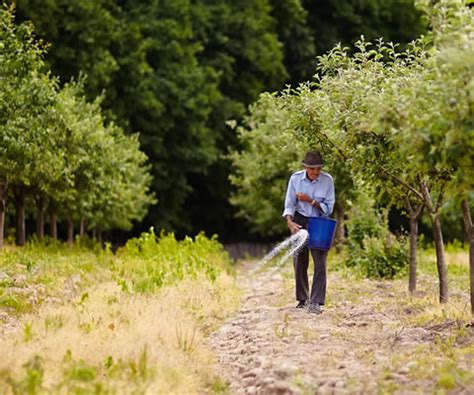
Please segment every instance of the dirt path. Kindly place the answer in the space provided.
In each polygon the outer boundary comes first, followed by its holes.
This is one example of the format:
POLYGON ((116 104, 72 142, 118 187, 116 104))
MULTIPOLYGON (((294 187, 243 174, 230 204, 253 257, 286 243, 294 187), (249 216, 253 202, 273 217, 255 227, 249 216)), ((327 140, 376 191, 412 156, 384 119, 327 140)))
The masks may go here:
MULTIPOLYGON (((336 272, 328 272, 328 301, 326 310, 320 315, 311 314, 304 310, 295 309, 293 275, 290 264, 281 272, 265 272, 258 275, 251 275, 248 264, 242 267, 238 279, 243 290, 242 307, 236 315, 211 336, 211 345, 218 358, 218 373, 230 383, 231 394, 248 393, 270 394, 393 393, 415 393, 437 391, 438 378, 430 378, 419 365, 424 361, 415 353, 422 348, 429 348, 444 335, 435 327, 430 328, 408 324, 410 316, 415 314, 413 307, 407 307, 404 281, 380 281, 358 280, 336 272)), ((456 384, 450 393, 474 393, 474 387, 456 384)), ((459 360, 459 369, 472 369, 469 360, 459 360)), ((468 340, 472 342, 474 335, 471 329, 468 340)), ((427 284, 430 288, 436 284, 427 284)))

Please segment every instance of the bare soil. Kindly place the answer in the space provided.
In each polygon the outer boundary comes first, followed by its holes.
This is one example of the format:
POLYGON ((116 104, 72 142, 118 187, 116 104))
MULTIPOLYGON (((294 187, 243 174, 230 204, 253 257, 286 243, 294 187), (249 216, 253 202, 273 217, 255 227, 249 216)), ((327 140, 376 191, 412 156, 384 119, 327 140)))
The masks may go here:
POLYGON ((255 275, 250 270, 255 263, 245 262, 241 265, 238 281, 243 291, 241 307, 237 314, 211 336, 210 343, 217 357, 216 368, 220 377, 227 381, 231 394, 346 394, 397 393, 401 394, 436 393, 474 394, 474 358, 474 331, 472 327, 448 318, 430 321, 422 318, 429 304, 436 304, 436 279, 420 275, 418 288, 422 291, 415 297, 408 295, 406 280, 394 280, 390 281, 359 279, 346 272, 328 271, 328 302, 323 314, 317 315, 295 308, 293 271, 290 262, 280 271, 267 270, 255 275), (446 370, 447 377, 442 376, 445 363, 449 363, 452 370, 446 370), (464 350, 457 355, 457 348, 464 350))

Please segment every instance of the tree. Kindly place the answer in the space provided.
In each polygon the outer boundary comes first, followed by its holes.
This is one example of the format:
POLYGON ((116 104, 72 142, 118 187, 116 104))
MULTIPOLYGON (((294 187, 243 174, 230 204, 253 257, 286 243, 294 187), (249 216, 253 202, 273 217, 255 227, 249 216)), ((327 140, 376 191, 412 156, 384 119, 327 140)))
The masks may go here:
POLYGON ((319 149, 323 151, 328 170, 334 178, 337 194, 337 202, 335 213, 338 221, 337 240, 342 243, 344 236, 344 215, 348 202, 356 193, 353 181, 347 167, 337 161, 337 157, 319 141, 306 134, 300 133, 309 120, 306 113, 302 111, 302 104, 297 93, 309 86, 306 84, 295 90, 289 88, 279 94, 262 94, 257 102, 252 106, 244 124, 238 127, 238 134, 243 147, 242 151, 235 151, 230 155, 234 165, 234 171, 230 179, 237 189, 230 201, 239 208, 239 214, 250 223, 253 230, 262 234, 281 235, 286 229, 286 224, 281 218, 284 196, 289 176, 292 172, 301 167, 301 158, 308 149, 319 149))
MULTIPOLYGON (((413 277, 416 272, 416 226, 421 206, 413 210, 410 199, 417 200, 428 209, 431 216, 437 251, 437 259, 440 284, 440 301, 447 302, 447 283, 439 212, 446 183, 445 172, 431 166, 428 149, 421 150, 415 142, 422 141, 423 132, 416 127, 422 105, 408 107, 406 103, 418 86, 424 71, 423 63, 425 56, 422 46, 413 46, 404 54, 396 52, 392 45, 385 45, 381 40, 375 47, 361 40, 357 45, 359 51, 351 57, 339 46, 321 59, 321 70, 324 74, 317 85, 319 91, 304 109, 313 117, 318 119, 316 128, 308 131, 328 141, 335 151, 356 171, 362 174, 391 196, 393 202, 404 202, 407 212, 411 212, 411 254, 410 261, 411 265, 409 286, 410 290, 414 290, 416 281, 413 277), (414 116, 409 119, 401 115, 408 111, 414 116), (437 199, 436 203, 432 202, 433 192, 437 199), (401 157, 410 159, 402 162, 401 157)), ((312 93, 308 91, 307 96, 312 97, 312 93)))
MULTIPOLYGON (((390 195, 393 203, 404 204, 411 214, 412 276, 416 273, 416 222, 423 204, 431 218, 435 239, 440 289, 440 302, 448 302, 446 268, 440 218, 440 213, 446 189, 452 170, 442 163, 436 138, 437 133, 442 136, 440 142, 444 141, 447 129, 444 122, 432 116, 437 113, 442 97, 436 89, 434 70, 430 62, 437 49, 427 52, 422 41, 415 43, 402 53, 397 51, 393 44, 384 44, 381 40, 374 46, 362 40, 357 44, 358 51, 351 57, 348 52, 339 45, 327 55, 320 58, 321 77, 313 84, 304 84, 286 96, 287 107, 279 103, 280 108, 285 108, 287 128, 295 131, 294 140, 306 136, 307 141, 317 140, 335 155, 339 156, 351 169, 360 174, 390 195), (414 210, 411 202, 418 202, 418 207, 414 210)), ((410 277, 410 290, 414 290, 415 279, 410 277)))
POLYGON ((193 31, 190 2, 186 0, 158 2, 150 1, 138 3, 124 1, 120 5, 108 0, 95 1, 83 0, 72 3, 62 0, 52 1, 47 4, 33 0, 18 1, 18 10, 22 18, 33 18, 38 27, 38 34, 53 43, 48 60, 53 72, 58 74, 64 82, 82 72, 88 76, 85 88, 89 101, 106 90, 102 106, 109 117, 129 132, 140 130, 141 146, 153 162, 152 171, 154 176, 153 187, 160 199, 160 208, 151 212, 149 221, 160 227, 168 227, 186 222, 181 209, 184 199, 189 192, 188 178, 190 174, 203 172, 216 157, 215 134, 206 124, 211 108, 219 96, 216 86, 217 74, 210 68, 197 63, 197 53, 201 51, 201 45, 193 41, 193 31))
POLYGON ((102 108, 108 120, 113 121, 128 133, 140 132, 140 145, 150 159, 153 184, 159 203, 149 214, 143 225, 170 228, 184 232, 204 230, 224 234, 230 239, 234 210, 228 201, 232 189, 227 180, 231 164, 220 157, 231 147, 239 149, 238 137, 224 122, 230 119, 242 120, 247 105, 256 100, 262 91, 281 90, 286 81, 293 84, 312 75, 314 56, 333 46, 333 36, 320 34, 319 26, 343 24, 339 31, 348 32, 343 41, 352 41, 356 30, 380 19, 383 23, 377 24, 377 36, 388 26, 397 26, 392 31, 406 32, 406 37, 412 37, 413 29, 401 21, 417 20, 406 1, 374 2, 349 2, 352 11, 346 13, 343 2, 327 2, 332 15, 321 14, 319 2, 254 0, 144 1, 80 0, 73 2, 65 0, 16 0, 19 20, 32 19, 39 36, 51 43, 47 63, 63 84, 81 73, 86 74, 85 93, 88 101, 92 101, 105 90, 102 108), (203 217, 202 204, 210 204, 215 209, 203 217), (392 18, 406 8, 402 18, 392 18))
POLYGON ((49 145, 51 124, 50 112, 56 97, 56 82, 42 73, 44 66, 43 59, 44 49, 41 43, 34 40, 32 26, 26 23, 16 26, 13 21, 13 12, 11 8, 1 10, 2 27, 0 31, 2 47, 1 65, 0 69, 2 85, 0 92, 0 144, 1 148, 0 175, 2 182, 0 201, 0 246, 3 242, 3 234, 5 211, 5 201, 8 188, 13 191, 17 216, 17 242, 22 246, 25 242, 25 209, 24 205, 26 188, 38 185, 43 177, 54 178, 60 170, 53 151, 49 145), (37 165, 33 165, 37 160, 37 165))
POLYGON ((101 97, 92 102, 87 102, 83 94, 83 85, 80 81, 65 85, 61 92, 58 111, 63 117, 65 156, 68 162, 64 172, 69 175, 62 184, 56 184, 55 193, 51 198, 52 202, 68 220, 68 242, 73 243, 73 223, 86 220, 89 226, 99 232, 113 228, 130 229, 132 220, 141 220, 146 213, 147 207, 155 201, 149 191, 150 177, 146 163, 146 156, 139 150, 138 135, 125 136, 124 131, 113 123, 106 124, 100 108, 101 97))
MULTIPOLYGON (((472 8, 467 7, 468 2, 459 2, 444 0, 432 6, 425 1, 418 2, 429 16, 432 33, 430 37, 433 43, 434 50, 428 64, 430 69, 429 78, 422 87, 421 97, 435 98, 425 110, 424 123, 430 132, 429 136, 431 144, 432 157, 437 161, 437 165, 450 168, 452 176, 448 190, 449 196, 461 206, 466 235, 469 245, 471 310, 474 315, 474 233, 471 213, 474 184, 474 69, 474 17, 472 8)), ((417 94, 415 101, 420 100, 417 94)))
POLYGON ((287 83, 296 86, 301 82, 310 79, 315 70, 316 62, 316 58, 315 37, 308 23, 309 16, 307 11, 300 0, 271 0, 272 14, 275 21, 275 26, 279 41, 283 44, 284 65, 288 74, 287 83))

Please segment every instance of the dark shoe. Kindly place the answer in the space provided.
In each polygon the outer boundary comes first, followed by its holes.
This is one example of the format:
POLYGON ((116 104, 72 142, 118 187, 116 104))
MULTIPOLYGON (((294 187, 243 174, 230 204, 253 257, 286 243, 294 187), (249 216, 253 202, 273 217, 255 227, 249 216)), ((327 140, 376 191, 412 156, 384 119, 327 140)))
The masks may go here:
POLYGON ((308 306, 308 302, 307 300, 305 301, 299 301, 299 302, 296 307, 298 309, 303 309, 307 307, 308 306))
POLYGON ((322 306, 316 303, 313 303, 309 305, 308 311, 311 313, 317 314, 321 314, 323 311, 322 306))

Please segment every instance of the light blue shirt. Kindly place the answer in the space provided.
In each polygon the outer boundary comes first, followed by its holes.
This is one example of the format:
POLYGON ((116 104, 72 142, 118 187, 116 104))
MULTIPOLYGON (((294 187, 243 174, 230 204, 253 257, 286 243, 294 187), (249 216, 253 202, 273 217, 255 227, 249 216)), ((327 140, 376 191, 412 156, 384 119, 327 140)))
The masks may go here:
POLYGON ((332 213, 335 201, 335 193, 334 184, 332 176, 325 172, 321 172, 316 180, 311 180, 307 177, 306 170, 302 170, 294 173, 289 179, 284 208, 283 217, 290 215, 294 216, 296 211, 307 217, 327 217, 332 213), (321 209, 311 206, 310 203, 298 200, 296 196, 297 192, 305 193, 312 199, 320 203, 321 209))

